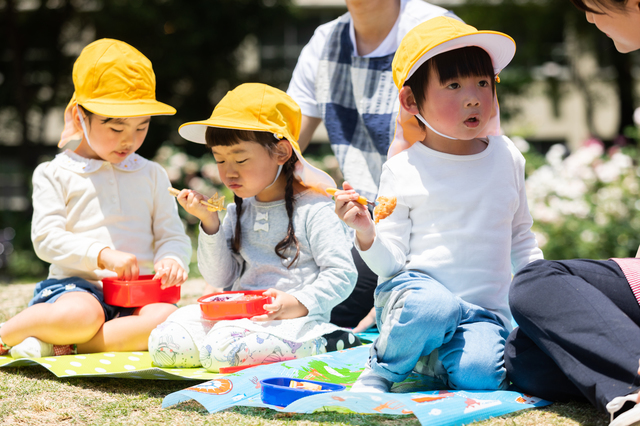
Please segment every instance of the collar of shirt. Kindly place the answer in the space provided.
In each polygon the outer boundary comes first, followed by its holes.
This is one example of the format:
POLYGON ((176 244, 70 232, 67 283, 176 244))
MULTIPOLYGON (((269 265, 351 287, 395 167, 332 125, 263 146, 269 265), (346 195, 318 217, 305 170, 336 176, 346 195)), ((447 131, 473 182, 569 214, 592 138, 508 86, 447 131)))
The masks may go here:
MULTIPOLYGON (((63 152, 58 154, 51 163, 53 163, 65 169, 78 173, 91 173, 100 169, 107 161, 86 158, 79 155, 70 150, 66 150, 63 152)), ((142 169, 149 161, 135 153, 134 153, 120 163, 111 165, 118 170, 133 172, 142 169)))

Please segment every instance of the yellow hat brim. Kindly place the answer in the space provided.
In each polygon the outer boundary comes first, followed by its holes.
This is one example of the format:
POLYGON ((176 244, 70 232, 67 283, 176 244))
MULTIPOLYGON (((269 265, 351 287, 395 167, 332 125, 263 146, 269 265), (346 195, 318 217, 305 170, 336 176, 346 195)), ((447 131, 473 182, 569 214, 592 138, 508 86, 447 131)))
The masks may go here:
POLYGON ((394 57, 392 65, 393 78, 397 88, 400 89, 419 67, 432 58, 442 53, 466 47, 475 46, 480 47, 488 53, 491 59, 495 75, 499 74, 509 63, 513 59, 516 49, 515 41, 509 36, 503 33, 495 31, 480 31, 456 19, 444 16, 440 16, 424 22, 413 28, 403 39, 394 57))
POLYGON ((408 79, 412 76, 415 71, 428 60, 442 53, 470 46, 476 46, 481 48, 487 52, 491 58, 495 75, 499 74, 511 61, 515 55, 516 48, 514 39, 502 33, 490 31, 478 31, 477 33, 461 36, 444 42, 424 52, 412 65, 399 87, 408 79))
POLYGON ((154 100, 136 99, 138 100, 126 101, 92 100, 78 101, 79 105, 95 114, 115 118, 124 118, 145 116, 166 115, 175 115, 176 109, 164 103, 154 100))
MULTIPOLYGON (((214 127, 232 129, 273 133, 273 130, 259 124, 253 125, 244 121, 217 118, 185 123, 180 126, 178 130, 179 134, 185 139, 195 143, 206 144, 205 136, 206 130, 209 127, 214 127)), ((297 142, 289 133, 278 135, 283 137, 297 146, 297 142)))

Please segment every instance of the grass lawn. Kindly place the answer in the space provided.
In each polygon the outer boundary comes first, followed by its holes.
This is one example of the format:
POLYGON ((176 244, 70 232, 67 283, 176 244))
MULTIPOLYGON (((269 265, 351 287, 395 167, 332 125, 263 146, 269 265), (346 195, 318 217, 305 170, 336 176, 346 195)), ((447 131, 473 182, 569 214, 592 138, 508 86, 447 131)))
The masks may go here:
MULTIPOLYGON (((32 367, 0 368, 0 421, 4 425, 201 425, 253 426, 258 425, 350 425, 417 426, 420 422, 413 416, 351 415, 328 412, 305 415, 291 415, 266 409, 239 407, 212 414, 195 402, 184 403, 167 410, 161 408, 162 399, 168 394, 188 387, 191 382, 95 378, 57 378, 42 366, 32 367)), ((526 410, 474 424, 483 426, 514 425, 608 425, 608 416, 597 412, 589 404, 583 403, 554 404, 547 408, 526 410)), ((0 285, 0 322, 5 321, 24 308, 31 297, 34 285, 30 284, 0 285)), ((194 302, 200 295, 204 284, 202 280, 189 280, 183 287, 181 305, 194 302)))

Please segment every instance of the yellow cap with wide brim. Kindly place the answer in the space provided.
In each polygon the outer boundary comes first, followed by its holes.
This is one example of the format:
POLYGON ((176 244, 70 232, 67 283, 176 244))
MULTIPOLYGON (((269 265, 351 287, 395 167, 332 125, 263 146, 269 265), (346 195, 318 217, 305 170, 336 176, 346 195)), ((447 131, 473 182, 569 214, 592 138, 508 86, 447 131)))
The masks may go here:
MULTIPOLYGON (((502 70, 514 57, 516 48, 515 41, 509 36, 503 33, 494 31, 481 31, 456 19, 444 16, 439 16, 419 24, 406 34, 397 50, 392 63, 392 76, 399 91, 419 67, 438 54, 465 47, 477 46, 489 53, 496 77, 502 70)), ((387 154, 388 159, 404 150, 425 137, 425 132, 419 124, 417 118, 405 110, 401 106, 396 120, 396 130, 387 154)), ((496 135, 500 133, 500 117, 497 96, 495 96, 492 116, 482 136, 496 135)))
POLYGON ((58 146, 62 148, 70 139, 81 139, 83 130, 77 128, 73 123, 72 110, 74 106, 79 105, 91 112, 102 116, 114 118, 123 118, 160 115, 172 115, 176 112, 175 108, 156 100, 155 95, 156 81, 151 62, 139 51, 125 42, 112 39, 101 39, 91 43, 84 48, 74 64, 72 75, 75 91, 65 111, 65 127, 58 146))
POLYGON ((399 90, 417 69, 429 59, 439 54, 464 47, 475 46, 479 47, 486 51, 491 58, 495 76, 514 58, 516 48, 515 41, 509 36, 503 33, 494 31, 481 31, 456 19, 444 16, 439 16, 419 24, 406 34, 402 40, 397 50, 392 63, 392 70, 394 82, 399 90))
POLYGON ((302 155, 297 141, 299 137, 301 124, 301 113, 300 108, 294 100, 283 91, 261 83, 245 83, 228 92, 216 106, 210 118, 206 120, 185 123, 180 126, 179 133, 183 138, 196 143, 206 144, 205 134, 208 127, 213 127, 272 133, 278 139, 286 139, 291 145, 298 159, 294 173, 297 179, 305 186, 324 193, 326 189, 336 187, 334 180, 326 173, 308 163, 302 155))

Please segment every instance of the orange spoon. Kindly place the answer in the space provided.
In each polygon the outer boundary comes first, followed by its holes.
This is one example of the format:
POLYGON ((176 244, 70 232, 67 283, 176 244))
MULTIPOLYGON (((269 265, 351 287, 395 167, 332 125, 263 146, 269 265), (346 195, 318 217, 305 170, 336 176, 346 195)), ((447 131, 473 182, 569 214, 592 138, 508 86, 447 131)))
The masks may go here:
MULTIPOLYGON (((363 205, 367 205, 367 204, 372 206, 375 207, 377 203, 368 200, 364 197, 363 196, 359 196, 357 200, 357 202, 363 205)), ((339 189, 335 188, 327 188, 325 191, 329 194, 333 196, 336 192, 339 189)))

